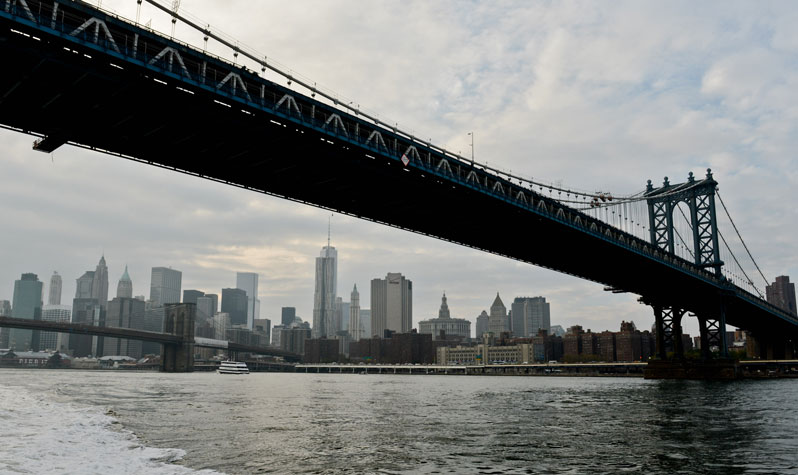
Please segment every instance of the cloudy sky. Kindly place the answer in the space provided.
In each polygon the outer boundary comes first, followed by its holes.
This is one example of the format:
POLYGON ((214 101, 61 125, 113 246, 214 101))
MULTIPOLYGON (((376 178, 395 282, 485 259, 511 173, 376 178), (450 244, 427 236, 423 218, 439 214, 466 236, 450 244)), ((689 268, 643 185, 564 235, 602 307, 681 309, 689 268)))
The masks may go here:
MULTIPOLYGON (((406 130, 467 156, 474 131, 476 159, 523 175, 584 190, 609 190, 619 195, 642 191, 647 179, 682 181, 690 170, 700 176, 710 166, 740 230, 768 280, 783 274, 798 276, 796 189, 798 182, 795 151, 798 144, 798 11, 791 2, 606 2, 321 0, 293 2, 182 0, 181 8, 292 70, 352 100, 406 130)), ((103 252, 109 265, 112 294, 127 263, 136 294, 148 295, 151 266, 170 266, 183 272, 183 288, 216 292, 235 285, 235 271, 259 272, 262 317, 279 319, 280 306, 295 306, 300 317, 311 320, 315 258, 326 241, 329 212, 68 146, 48 155, 31 151, 32 137, 2 130, 0 134, 0 299, 12 299, 14 281, 24 272, 36 272, 46 283, 55 269, 65 278, 63 303, 71 303, 77 276, 94 267, 103 252)), ((355 282, 361 291, 361 306, 369 307, 369 280, 400 271, 414 282, 414 322, 435 315, 445 290, 453 316, 474 320, 499 292, 508 306, 514 296, 544 296, 551 302, 552 324, 616 330, 621 320, 633 320, 641 327, 651 326, 653 314, 632 296, 605 293, 600 286, 532 266, 336 214, 332 218, 332 243, 339 251, 338 292, 346 301, 355 282)), ((140 20, 168 33, 169 19, 144 3, 140 20)), ((135 1, 105 0, 102 5, 135 19, 135 1)), ((511 233, 512 223, 474 222, 511 233)), ((197 36, 178 24, 177 37, 195 41, 197 36)), ((232 60, 231 51, 214 50, 232 60)))

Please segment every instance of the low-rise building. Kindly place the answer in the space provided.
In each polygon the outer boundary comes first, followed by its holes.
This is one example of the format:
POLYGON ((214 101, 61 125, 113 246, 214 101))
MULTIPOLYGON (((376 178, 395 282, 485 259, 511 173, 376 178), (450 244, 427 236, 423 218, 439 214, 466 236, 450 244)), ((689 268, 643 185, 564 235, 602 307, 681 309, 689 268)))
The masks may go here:
POLYGON ((431 334, 418 334, 415 330, 408 333, 394 333, 388 338, 378 338, 362 339, 356 342, 351 342, 349 348, 349 355, 352 360, 372 363, 395 364, 432 364, 435 360, 435 346, 440 342, 433 342, 431 334))
POLYGON ((306 339, 304 346, 304 353, 302 358, 302 362, 311 364, 322 363, 330 363, 339 361, 339 339, 328 339, 323 337, 316 339, 306 339))

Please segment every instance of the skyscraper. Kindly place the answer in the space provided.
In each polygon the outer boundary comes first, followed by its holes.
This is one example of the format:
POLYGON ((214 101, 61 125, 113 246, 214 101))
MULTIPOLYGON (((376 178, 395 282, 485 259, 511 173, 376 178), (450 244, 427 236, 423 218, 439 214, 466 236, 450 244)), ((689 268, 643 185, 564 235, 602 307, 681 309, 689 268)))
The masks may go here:
POLYGON ((97 299, 100 304, 104 309, 108 301, 108 289, 109 285, 108 276, 108 271, 105 259, 103 254, 95 270, 92 285, 91 298, 97 299))
POLYGON ((253 330, 254 319, 259 319, 259 308, 260 302, 258 298, 258 283, 259 277, 257 273, 243 272, 237 272, 236 279, 236 287, 245 291, 247 295, 247 319, 246 324, 248 329, 253 330))
POLYGON ((164 267, 153 267, 152 270, 151 282, 150 299, 153 302, 153 306, 163 306, 169 303, 180 303, 182 276, 180 271, 164 267))
POLYGON ((76 280, 76 292, 75 299, 88 299, 92 298, 92 291, 95 271, 86 271, 83 275, 76 280))
MULTIPOLYGON (((32 273, 26 273, 21 275, 20 279, 15 281, 11 316, 15 318, 19 318, 31 320, 41 320, 42 302, 43 283, 39 281, 37 275, 32 273)), ((9 346, 13 349, 20 351, 39 350, 40 331, 17 329, 10 329, 9 346)))
MULTIPOLYGON (((71 307, 67 305, 53 304, 43 305, 42 312, 42 321, 57 322, 63 322, 67 323, 71 321, 71 307)), ((68 341, 69 335, 65 333, 51 332, 40 331, 39 350, 55 350, 60 351, 64 350, 64 342, 68 341)))
MULTIPOLYGON (((83 275, 76 280, 76 291, 72 306, 72 313, 71 318, 73 323, 81 323, 91 325, 104 319, 103 311, 97 299, 92 297, 92 293, 95 271, 86 271, 83 275)), ((84 357, 92 354, 93 341, 93 337, 89 335, 82 335, 72 334, 68 340, 68 346, 74 357, 84 357)))
MULTIPOLYGON (((216 299, 207 295, 205 296, 201 296, 196 299, 197 311, 197 317, 198 321, 204 318, 210 319, 216 314, 217 310, 216 303, 216 299)), ((185 304, 185 297, 184 302, 185 304)))
POLYGON ((489 331, 489 317, 486 311, 483 310, 476 320, 476 338, 481 339, 483 334, 489 331))
POLYGON ((125 269, 123 274, 119 280, 117 288, 117 298, 133 298, 133 290, 132 281, 128 273, 128 268, 126 264, 125 269))
POLYGON ((56 270, 51 277, 50 282, 49 290, 48 305, 60 305, 61 301, 62 289, 62 279, 56 270))
POLYGON ((498 337, 501 333, 509 330, 508 325, 507 311, 497 291, 497 295, 490 309, 490 313, 488 323, 488 331, 491 332, 498 337))
POLYGON ((204 292, 198 290, 188 289, 183 291, 183 296, 182 303, 191 303, 196 305, 198 298, 205 296, 204 292))
POLYGON ((344 331, 348 332, 349 326, 349 313, 350 303, 343 301, 342 297, 336 297, 336 306, 334 322, 334 326, 336 330, 336 333, 344 331))
POLYGON ((281 312, 281 325, 285 326, 289 326, 293 323, 296 316, 296 307, 282 307, 281 312))
POLYGON ((385 279, 373 279, 371 283, 371 329, 373 334, 383 339, 386 329, 399 333, 408 333, 412 327, 412 282, 400 273, 388 273, 385 279))
POLYGON ((351 293, 350 299, 349 316, 349 328, 348 330, 350 335, 351 341, 357 341, 361 338, 365 337, 362 333, 360 322, 360 312, 359 293, 355 284, 351 293))
POLYGON ((550 331, 550 304, 546 302, 545 297, 518 297, 514 299, 512 306, 512 331, 514 336, 519 337, 523 337, 536 336, 540 330, 550 331))
MULTIPOLYGON (((110 327, 144 329, 145 306, 145 302, 128 297, 118 297, 107 303, 106 318, 106 326, 110 327)), ((103 344, 103 356, 114 356, 118 355, 139 358, 142 356, 142 341, 105 337, 103 344)))
POLYGON ((206 293, 204 298, 208 298, 211 299, 212 303, 211 304, 211 308, 213 312, 212 315, 215 315, 219 310, 219 295, 217 294, 212 294, 206 293))
POLYGON ((334 323, 336 306, 337 266, 337 252, 335 248, 330 246, 328 241, 328 246, 323 247, 320 256, 316 258, 315 277, 312 338, 324 337, 333 338, 337 332, 337 328, 334 323))
POLYGON ((246 326, 248 324, 247 319, 247 307, 248 301, 246 292, 242 289, 234 288, 229 288, 225 289, 222 289, 222 295, 221 312, 229 314, 231 326, 232 325, 246 326))
POLYGON ((795 315, 796 313, 796 301, 795 284, 789 282, 789 276, 778 276, 774 283, 766 286, 766 300, 780 308, 795 315))
POLYGON ((371 310, 361 308, 360 313, 360 332, 361 338, 370 338, 373 336, 373 332, 371 330, 371 310))

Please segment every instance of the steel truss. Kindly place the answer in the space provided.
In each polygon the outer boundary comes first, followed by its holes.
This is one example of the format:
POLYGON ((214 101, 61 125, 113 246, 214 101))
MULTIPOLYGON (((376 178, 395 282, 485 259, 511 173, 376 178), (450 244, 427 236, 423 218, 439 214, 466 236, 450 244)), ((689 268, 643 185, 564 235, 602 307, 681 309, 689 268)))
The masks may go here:
POLYGON ((690 171, 687 183, 672 185, 665 177, 662 188, 654 188, 649 179, 645 195, 649 210, 650 238, 653 245, 671 253, 675 253, 674 242, 674 228, 673 211, 682 202, 687 203, 690 210, 690 223, 693 233, 694 259, 696 265, 702 268, 713 268, 716 275, 720 277, 723 263, 720 258, 714 194, 718 184, 713 178, 711 170, 707 169, 706 179, 697 182, 690 171))

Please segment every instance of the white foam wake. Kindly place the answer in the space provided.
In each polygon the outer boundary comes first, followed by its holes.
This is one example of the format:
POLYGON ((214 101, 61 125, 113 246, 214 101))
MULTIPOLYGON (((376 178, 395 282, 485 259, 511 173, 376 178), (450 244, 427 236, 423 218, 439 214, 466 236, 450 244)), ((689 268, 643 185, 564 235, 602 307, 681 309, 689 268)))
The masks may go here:
POLYGON ((34 393, 27 389, 0 385, 0 474, 15 473, 50 474, 162 474, 217 473, 208 471, 196 471, 172 463, 182 458, 186 453, 179 449, 163 449, 144 446, 131 432, 121 429, 117 420, 99 408, 83 407, 68 403, 55 401, 54 395, 34 393))

